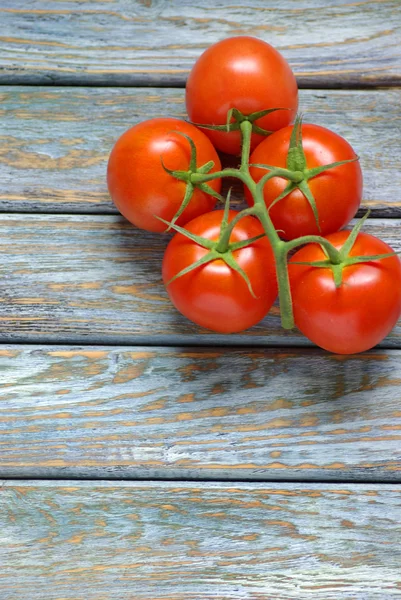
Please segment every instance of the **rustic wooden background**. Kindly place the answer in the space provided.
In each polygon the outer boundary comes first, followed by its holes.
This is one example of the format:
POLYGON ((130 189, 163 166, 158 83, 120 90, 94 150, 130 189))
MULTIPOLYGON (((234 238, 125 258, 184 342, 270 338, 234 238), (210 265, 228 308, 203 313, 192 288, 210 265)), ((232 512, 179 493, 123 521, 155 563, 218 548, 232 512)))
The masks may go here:
POLYGON ((300 84, 300 107, 307 120, 328 126, 348 138, 361 158, 365 179, 363 207, 373 210, 367 229, 401 251, 401 5, 399 0, 352 1, 344 0, 222 1, 132 0, 0 0, 0 599, 9 600, 384 600, 401 597, 401 322, 378 348, 359 356, 338 357, 316 349, 298 333, 281 331, 277 306, 263 323, 244 333, 227 337, 202 330, 185 320, 171 307, 161 282, 160 262, 167 239, 135 230, 115 210, 106 192, 105 171, 108 155, 116 138, 132 124, 152 116, 185 116, 183 86, 194 59, 210 44, 229 35, 253 34, 275 45, 290 62, 300 84))

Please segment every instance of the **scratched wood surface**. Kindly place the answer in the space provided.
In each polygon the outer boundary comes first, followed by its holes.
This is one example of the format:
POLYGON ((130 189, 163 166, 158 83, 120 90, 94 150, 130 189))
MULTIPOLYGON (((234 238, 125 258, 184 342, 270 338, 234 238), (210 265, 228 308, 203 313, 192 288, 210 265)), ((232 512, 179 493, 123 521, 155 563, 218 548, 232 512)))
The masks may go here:
POLYGON ((120 85, 182 85, 194 61, 205 48, 219 39, 238 34, 256 35, 274 45, 287 58, 303 87, 339 87, 400 84, 401 78, 400 61, 401 17, 398 0, 367 0, 356 2, 349 0, 282 0, 279 4, 271 0, 246 0, 236 3, 227 0, 216 2, 209 0, 195 4, 190 0, 117 0, 82 2, 70 0, 32 0, 28 3, 2 0, 0 8, 0 20, 2 24, 0 82, 4 83, 120 85))
POLYGON ((350 480, 401 481, 401 412, 400 408, 401 351, 376 351, 348 358, 328 355, 318 350, 184 348, 3 346, 0 352, 0 477, 146 478, 239 480, 245 479, 350 480))
MULTIPOLYGON (((220 336, 194 326, 171 307, 159 273, 167 238, 137 231, 116 213, 105 186, 106 161, 114 141, 129 125, 157 115, 185 117, 183 85, 193 62, 209 44, 231 35, 253 34, 275 45, 289 61, 301 87, 300 108, 307 120, 328 126, 347 138, 361 157, 365 178, 363 206, 373 210, 367 229, 401 251, 400 149, 401 61, 401 13, 399 0, 282 0, 244 0, 240 3, 184 0, 31 0, 27 2, 0 0, 0 453, 0 579, 0 599, 8 600, 358 600, 401 598, 401 476, 401 322, 376 350, 358 356, 336 357, 315 348, 297 332, 282 332, 277 305, 265 321, 242 335, 220 336)), ((242 202, 239 187, 233 200, 242 202)))
MULTIPOLYGON (((185 117, 184 91, 175 89, 67 88, 23 87, 3 87, 0 91, 0 114, 2 121, 0 140, 0 211, 65 212, 108 213, 116 211, 108 195, 105 178, 108 155, 117 138, 132 125, 147 118, 166 116, 185 117)), ((363 206, 370 208, 375 216, 401 216, 401 200, 399 192, 401 181, 401 154, 399 142, 401 135, 401 89, 355 91, 343 90, 300 90, 300 110, 304 113, 305 119, 327 127, 346 137, 360 156, 364 175, 363 206)), ((239 186, 236 191, 237 200, 243 196, 239 186)))
MULTIPOLYGON (((241 334, 221 335, 200 328, 181 316, 171 304, 161 280, 161 261, 169 236, 150 234, 134 228, 119 215, 67 215, 3 214, 0 218, 0 249, 2 260, 2 269, 0 281, 0 342, 12 341, 17 342, 101 343, 158 344, 252 344, 273 345, 309 344, 307 340, 294 330, 287 332, 281 329, 277 307, 258 325, 241 334)), ((397 219, 369 219, 366 230, 388 242, 397 251, 401 251, 401 221, 397 219)), ((401 343, 401 322, 383 343, 383 347, 399 347, 401 343)))
POLYGON ((401 489, 391 485, 226 484, 155 483, 31 482, 5 481, 0 491, 0 522, 3 539, 8 543, 0 545, 1 570, 0 593, 8 600, 22 600, 21 580, 31 600, 124 600, 128 599, 153 600, 325 600, 385 600, 399 598, 401 594, 400 547, 401 489))

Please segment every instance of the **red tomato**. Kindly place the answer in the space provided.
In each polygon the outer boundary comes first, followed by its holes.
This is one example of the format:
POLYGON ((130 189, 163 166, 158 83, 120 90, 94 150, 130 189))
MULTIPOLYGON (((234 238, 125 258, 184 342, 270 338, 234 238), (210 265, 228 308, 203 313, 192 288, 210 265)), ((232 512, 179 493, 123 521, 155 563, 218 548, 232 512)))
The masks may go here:
MULTIPOLYGON (((346 225, 355 215, 360 205, 362 196, 362 174, 359 162, 355 161, 326 171, 308 181, 309 187, 315 200, 319 216, 320 232, 323 236, 337 231, 346 225)), ((312 208, 300 189, 295 189, 273 207, 270 212, 273 223, 284 239, 290 240, 301 236, 319 233, 312 208)), ((306 123, 302 127, 303 146, 308 169, 357 157, 349 143, 340 136, 323 127, 306 123)), ((263 141, 250 156, 250 164, 265 164, 285 168, 291 133, 294 127, 290 126, 276 132, 263 141)), ((267 207, 282 193, 288 181, 279 177, 274 177, 264 186, 264 196, 267 207)), ((266 174, 267 170, 250 167, 252 178, 257 182, 266 174)), ((249 189, 244 189, 248 204, 252 205, 253 201, 249 189)))
MULTIPOLYGON (((230 333, 242 331, 256 324, 267 314, 277 295, 277 287, 273 253, 268 239, 264 237, 245 248, 233 252, 234 258, 248 276, 256 298, 253 297, 243 277, 219 259, 199 267, 170 283, 167 288, 171 301, 182 314, 200 326, 222 333, 230 333)), ((170 242, 164 255, 162 271, 165 284, 183 269, 194 263, 207 254, 207 250, 178 232, 170 242)), ((218 240, 224 210, 219 210, 202 215, 187 224, 186 229, 195 234, 211 240, 218 240)), ((249 239, 264 232, 260 224, 254 217, 245 217, 234 227, 230 241, 232 243, 249 239)), ((236 211, 229 211, 229 222, 237 215, 236 211)))
MULTIPOLYGON (((191 121, 195 123, 214 125, 226 125, 228 109, 237 108, 245 115, 271 108, 286 108, 291 109, 274 112, 257 120, 255 124, 266 130, 275 131, 289 124, 294 118, 298 104, 298 91, 295 77, 287 62, 280 53, 267 43, 259 39, 246 36, 239 36, 223 40, 209 47, 199 58, 190 72, 186 87, 186 108, 191 121)), ((232 154, 240 154, 240 131, 226 132, 205 130, 205 132, 219 150, 232 154)), ((252 134, 252 149, 265 138, 258 134, 252 134)))
MULTIPOLYGON (((158 118, 139 123, 124 133, 117 141, 111 152, 108 164, 107 179, 110 194, 119 211, 132 223, 138 227, 150 231, 161 232, 166 230, 166 226, 153 215, 156 215, 170 222, 181 205, 185 194, 186 184, 167 173, 161 163, 161 157, 169 170, 188 170, 191 153, 189 142, 181 135, 174 133, 174 131, 182 132, 192 138, 197 150, 197 167, 201 166, 212 160, 215 164, 210 173, 221 169, 220 160, 214 148, 204 133, 194 126, 182 120, 171 118, 158 118)), ((213 197, 196 188, 191 201, 176 223, 181 226, 199 215, 212 209, 216 201, 213 197)), ((219 193, 222 180, 214 180, 209 183, 211 188, 219 193)))
MULTIPOLYGON (((326 256, 317 244, 309 244, 298 251, 291 259, 289 270, 290 283, 292 291, 295 323, 302 333, 317 345, 331 352, 342 354, 358 353, 370 349, 382 340, 392 329, 401 315, 401 262, 397 256, 375 261, 347 266, 343 268, 343 283, 336 289, 331 269, 291 264, 296 261, 316 261, 325 260, 326 256)), ((354 256, 365 256, 389 253, 393 250, 384 242, 367 233, 360 233, 349 255, 354 256)), ((341 231, 326 237, 339 250, 350 235, 350 231, 341 231)))

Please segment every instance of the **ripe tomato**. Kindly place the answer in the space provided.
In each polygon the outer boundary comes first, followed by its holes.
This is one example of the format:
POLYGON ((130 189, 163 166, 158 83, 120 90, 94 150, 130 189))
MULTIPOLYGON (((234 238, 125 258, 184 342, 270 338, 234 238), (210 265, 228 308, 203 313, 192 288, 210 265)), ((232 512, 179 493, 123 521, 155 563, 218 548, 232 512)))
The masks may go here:
MULTIPOLYGON (((318 244, 309 244, 295 253, 289 264, 289 274, 293 300, 295 323, 302 333, 317 345, 331 352, 342 354, 358 353, 370 349, 378 343, 391 331, 401 314, 401 262, 397 256, 379 260, 347 266, 343 270, 343 283, 336 289, 331 269, 291 264, 296 261, 321 261, 327 258, 318 244)), ((385 243, 374 236, 360 232, 350 253, 351 256, 365 256, 390 253, 392 249, 385 243)), ((350 231, 341 231, 326 237, 339 250, 349 236, 350 231)))
MULTIPOLYGON (((290 240, 305 235, 321 233, 323 236, 337 231, 346 225, 356 214, 362 198, 362 172, 358 160, 347 164, 332 168, 310 179, 308 184, 314 198, 319 216, 320 232, 317 226, 313 211, 307 199, 299 189, 295 189, 273 207, 270 212, 273 223, 284 239, 290 240)), ((355 158, 356 154, 348 142, 340 136, 323 127, 305 123, 302 127, 303 146, 308 169, 340 161, 355 158)), ((250 156, 250 164, 265 164, 285 168, 291 133, 294 127, 290 126, 276 132, 263 141, 250 156)), ((282 193, 288 182, 285 178, 274 177, 264 186, 264 196, 267 207, 282 193)), ((268 170, 251 167, 249 172, 257 183, 268 170)), ((248 189, 244 189, 248 204, 253 205, 253 200, 248 189)))
MULTIPOLYGON (((245 248, 233 251, 233 257, 248 276, 256 299, 252 296, 246 282, 240 274, 232 269, 221 259, 214 260, 176 279, 166 287, 171 300, 177 309, 186 317, 201 326, 222 333, 230 333, 242 331, 256 324, 267 314, 277 295, 277 287, 273 253, 268 239, 264 237, 245 248)), ((168 244, 164 257, 162 269, 163 279, 165 284, 183 269, 191 265, 207 254, 207 250, 178 232, 168 244)), ((200 216, 186 225, 188 231, 213 241, 218 239, 224 211, 218 210, 200 216)), ((264 232, 260 224, 254 217, 243 217, 233 229, 230 242, 233 243, 249 239, 264 232)), ((236 215, 236 211, 229 211, 230 222, 236 215)))
MULTIPOLYGON (((287 108, 291 110, 276 111, 254 122, 265 130, 275 131, 291 123, 295 115, 298 104, 298 91, 295 77, 287 62, 280 53, 267 43, 259 39, 246 36, 238 36, 223 40, 209 47, 199 58, 192 69, 188 78, 186 88, 186 102, 187 112, 192 122, 201 124, 218 125, 226 125, 228 109, 237 108, 245 115, 271 108, 287 108)), ((224 132, 204 129, 205 132, 219 150, 232 154, 240 154, 240 131, 224 132)), ((265 138, 262 135, 252 134, 252 149, 265 138)))
MULTIPOLYGON (((192 139, 197 149, 197 167, 201 166, 212 160, 215 164, 210 173, 221 169, 220 160, 214 148, 204 133, 194 126, 184 121, 173 118, 158 118, 139 123, 127 131, 118 139, 111 152, 108 164, 107 179, 110 194, 119 211, 132 223, 138 227, 150 231, 161 232, 166 230, 166 226, 153 215, 156 215, 170 222, 184 199, 186 183, 175 178, 164 170, 161 161, 161 156, 166 167, 171 170, 188 170, 191 154, 189 142, 181 135, 174 133, 175 131, 184 133, 192 139)), ((217 201, 210 195, 195 187, 192 199, 176 223, 182 225, 199 215, 212 209, 217 201)), ((209 183, 211 188, 219 193, 222 180, 214 180, 209 183)))

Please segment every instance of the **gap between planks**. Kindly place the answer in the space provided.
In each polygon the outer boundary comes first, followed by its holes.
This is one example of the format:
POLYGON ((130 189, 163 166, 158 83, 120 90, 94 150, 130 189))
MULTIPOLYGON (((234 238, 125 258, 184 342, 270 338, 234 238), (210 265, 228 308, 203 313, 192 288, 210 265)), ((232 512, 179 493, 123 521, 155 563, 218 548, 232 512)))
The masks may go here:
MULTIPOLYGON (((266 340, 265 336, 239 337, 235 334, 214 334, 212 340, 202 335, 182 335, 153 336, 135 336, 123 339, 110 337, 104 338, 91 337, 89 341, 86 336, 69 336, 68 341, 63 337, 59 339, 52 337, 40 336, 36 338, 20 336, 13 336, 12 339, 0 337, 0 348, 12 344, 18 346, 60 346, 73 347, 78 345, 87 347, 102 346, 108 349, 120 347, 140 347, 144 348, 161 347, 178 347, 188 349, 207 348, 216 348, 220 350, 237 348, 243 350, 266 349, 278 349, 283 351, 302 350, 314 350, 319 351, 321 350, 306 338, 286 339, 284 344, 278 342, 266 340), (227 339, 232 335, 232 341, 227 339)), ((401 350, 401 342, 386 338, 371 350, 401 350)), ((346 358, 355 355, 338 355, 346 358)))
MULTIPOLYGON (((164 77, 144 75, 117 75, 109 74, 105 76, 83 76, 79 74, 68 74, 58 73, 54 75, 50 74, 16 74, 2 75, 0 79, 0 86, 30 86, 67 87, 87 87, 108 88, 112 87, 143 88, 151 87, 160 88, 185 88, 188 73, 181 77, 168 76, 164 77)), ((376 77, 368 81, 355 77, 344 79, 335 76, 330 78, 310 77, 297 77, 298 89, 347 90, 367 90, 393 88, 401 87, 401 77, 397 76, 391 77, 376 77)))
POLYGON ((145 483, 149 484, 170 483, 181 483, 192 485, 200 483, 213 484, 227 484, 232 483, 241 485, 252 484, 261 485, 265 484, 284 485, 294 485, 298 484, 336 486, 344 484, 356 486, 371 485, 396 487, 401 486, 401 476, 393 479, 373 478, 366 477, 359 479, 347 476, 330 478, 322 477, 313 478, 307 477, 235 477, 223 476, 221 472, 215 476, 196 476, 195 472, 193 477, 179 475, 175 476, 170 470, 168 476, 163 475, 148 477, 144 475, 130 476, 123 473, 113 474, 102 472, 97 474, 94 470, 85 475, 76 475, 72 470, 63 475, 57 473, 44 475, 37 474, 34 469, 16 468, 14 469, 0 469, 0 488, 2 482, 11 482, 15 481, 32 482, 86 482, 86 484, 107 482, 114 483, 145 483))
MULTIPOLYGON (((0 348, 5 347, 7 348, 23 346, 38 347, 50 346, 59 348, 61 346, 66 348, 80 346, 111 350, 109 349, 128 348, 132 347, 145 349, 147 348, 168 347, 177 348, 185 347, 186 350, 196 350, 200 347, 203 349, 212 351, 217 347, 221 350, 230 350, 237 347, 244 351, 251 350, 255 348, 266 349, 279 349, 285 352, 286 350, 291 351, 295 349, 308 349, 308 352, 326 352, 315 346, 311 346, 307 340, 300 340, 299 343, 290 343, 286 340, 286 344, 276 343, 269 343, 268 346, 263 342, 263 335, 259 338, 237 342, 233 337, 232 343, 227 340, 230 334, 224 335, 216 334, 213 340, 200 338, 199 340, 194 336, 190 336, 184 337, 180 335, 174 336, 169 335, 165 336, 157 336, 150 338, 147 336, 139 336, 134 340, 141 340, 133 342, 128 340, 107 341, 85 338, 78 341, 72 340, 64 341, 60 341, 50 338, 41 337, 40 341, 35 341, 30 338, 25 341, 20 341, 17 337, 12 340, 0 340, 0 348)), ((393 344, 389 344, 387 348, 382 344, 380 348, 384 350, 399 350, 393 344)))

